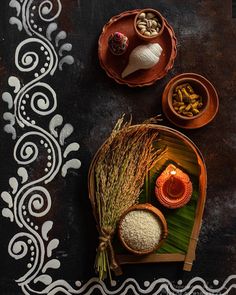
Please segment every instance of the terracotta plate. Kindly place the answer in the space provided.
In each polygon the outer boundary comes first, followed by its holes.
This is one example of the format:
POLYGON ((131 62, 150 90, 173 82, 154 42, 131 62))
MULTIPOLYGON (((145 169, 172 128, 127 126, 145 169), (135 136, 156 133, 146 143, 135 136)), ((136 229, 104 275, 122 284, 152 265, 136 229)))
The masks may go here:
POLYGON ((145 43, 136 34, 133 25, 134 17, 140 10, 125 11, 119 15, 112 17, 108 23, 104 26, 98 42, 98 54, 101 66, 105 70, 107 74, 117 82, 121 84, 125 84, 131 87, 139 86, 139 87, 151 85, 156 81, 164 77, 173 66, 177 52, 176 45, 176 40, 174 32, 170 25, 169 25, 165 19, 165 27, 162 35, 151 41, 154 43, 158 42, 163 49, 160 59, 157 65, 150 69, 137 71, 131 74, 124 79, 121 78, 121 74, 128 62, 130 52, 137 46, 145 43), (118 56, 114 56, 109 50, 107 41, 110 34, 117 31, 118 31, 126 35, 129 39, 129 46, 125 54, 118 56))
POLYGON ((184 73, 174 77, 174 78, 169 81, 164 90, 162 97, 162 107, 163 111, 168 119, 175 125, 182 128, 189 129, 194 129, 202 127, 211 122, 217 114, 219 106, 219 101, 217 92, 213 85, 204 77, 198 74, 192 73, 184 73), (195 78, 202 82, 206 87, 208 89, 210 96, 209 106, 208 108, 201 117, 191 120, 182 120, 173 115, 168 106, 167 99, 167 94, 171 85, 178 79, 180 79, 181 78, 195 78))

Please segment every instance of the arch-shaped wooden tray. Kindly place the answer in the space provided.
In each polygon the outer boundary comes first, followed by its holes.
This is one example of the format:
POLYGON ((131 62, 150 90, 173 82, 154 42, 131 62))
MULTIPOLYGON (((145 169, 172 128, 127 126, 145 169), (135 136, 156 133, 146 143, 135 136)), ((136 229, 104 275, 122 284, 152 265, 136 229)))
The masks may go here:
POLYGON ((115 80, 118 84, 125 84, 131 87, 141 87, 151 85, 160 79, 164 77, 173 66, 177 53, 177 41, 172 27, 168 23, 166 19, 164 20, 165 26, 163 33, 150 42, 158 42, 164 50, 157 65, 150 69, 138 71, 128 76, 124 79, 121 78, 121 74, 128 62, 130 52, 138 45, 144 44, 144 41, 140 39, 136 34, 133 26, 133 22, 136 15, 140 10, 136 10, 126 11, 111 18, 104 26, 98 41, 98 55, 101 67, 104 69, 108 76, 115 80), (129 39, 129 46, 127 51, 121 56, 114 56, 109 50, 107 41, 110 34, 116 31, 119 31, 126 35, 129 39))
MULTIPOLYGON (((168 127, 159 125, 147 124, 148 128, 156 129, 159 133, 160 141, 158 141, 158 148, 166 146, 167 147, 167 151, 163 157, 159 160, 157 168, 152 169, 149 173, 162 173, 157 171, 161 167, 169 161, 173 162, 180 167, 182 167, 187 173, 191 174, 192 179, 196 179, 195 183, 196 191, 194 199, 195 205, 194 219, 189 232, 189 238, 186 250, 184 253, 180 251, 165 251, 165 253, 153 253, 142 257, 127 253, 116 253, 117 259, 120 264, 148 263, 165 262, 184 262, 183 269, 187 271, 191 270, 193 262, 195 259, 195 252, 202 222, 202 218, 206 199, 207 177, 207 172, 203 157, 194 143, 182 133, 168 127)), ((100 150, 99 149, 92 161, 90 166, 88 178, 89 197, 91 202, 95 218, 96 220, 95 185, 94 169, 100 150)), ((147 197, 143 202, 148 202, 153 204, 153 199, 149 198, 155 192, 149 192, 147 197)), ((149 182, 145 181, 144 190, 150 191, 150 185, 145 185, 149 182)), ((154 201, 154 206, 158 206, 155 200, 154 201)), ((167 217, 167 223, 169 228, 168 220, 167 217)), ((169 214, 173 214, 169 212, 165 211, 169 214)), ((174 212, 173 209, 168 209, 174 212)), ((129 127, 133 128, 134 126, 129 127)))

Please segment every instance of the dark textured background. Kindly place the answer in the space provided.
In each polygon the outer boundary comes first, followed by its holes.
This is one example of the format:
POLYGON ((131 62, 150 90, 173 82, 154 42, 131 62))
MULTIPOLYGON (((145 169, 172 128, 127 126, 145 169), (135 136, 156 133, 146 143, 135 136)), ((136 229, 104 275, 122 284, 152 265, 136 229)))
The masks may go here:
MULTIPOLYGON (((59 271, 55 271, 55 278, 62 278, 72 282, 79 279, 85 281, 94 275, 93 267, 97 235, 87 195, 87 174, 90 161, 96 151, 108 135, 117 118, 123 113, 132 114, 135 123, 140 122, 149 117, 161 113, 161 96, 165 85, 174 75, 184 72, 194 72, 204 75, 216 86, 220 100, 219 113, 212 123, 198 130, 182 132, 191 138, 200 149, 205 159, 208 172, 208 192, 203 224, 197 251, 197 258, 191 273, 183 273, 181 269, 182 265, 177 263, 146 265, 124 266, 124 274, 120 281, 127 277, 133 277, 143 281, 165 276, 175 284, 179 278, 186 282, 192 277, 199 276, 206 280, 211 286, 214 278, 222 282, 231 274, 236 274, 236 237, 235 233, 236 221, 236 172, 236 54, 236 19, 232 18, 231 1, 211 0, 203 1, 155 0, 128 0, 124 1, 108 0, 78 1, 64 0, 62 14, 59 21, 60 28, 68 32, 69 40, 73 45, 73 55, 76 63, 54 76, 50 82, 58 94, 58 112, 62 114, 66 122, 70 122, 75 128, 73 139, 81 144, 79 156, 83 164, 79 172, 71 173, 65 180, 58 177, 50 189, 54 200, 52 213, 55 224, 52 235, 60 239, 61 243, 55 255, 59 257, 62 265, 59 271), (114 15, 126 10, 150 7, 160 10, 174 28, 178 41, 178 53, 174 68, 166 77, 152 86, 140 89, 132 89, 117 84, 106 75, 99 65, 97 55, 97 40, 104 24, 114 15)), ((6 0, 1 2, 0 15, 0 60, 2 71, 0 89, 2 93, 7 87, 7 79, 9 75, 19 75, 15 67, 13 58, 16 46, 26 36, 23 32, 19 33, 16 28, 9 25, 8 20, 12 12, 6 0)), ((7 255, 8 242, 18 229, 5 218, 1 218, 0 223, 1 240, 0 245, 1 260, 0 277, 0 294, 20 294, 18 287, 14 281, 26 270, 21 264, 7 255)), ((15 164, 12 153, 14 144, 10 136, 3 131, 4 122, 0 119, 0 191, 7 189, 9 179, 15 172, 15 164)), ((1 102, 0 107, 1 119, 7 105, 1 102)), ((165 118, 163 124, 173 127, 165 118)))

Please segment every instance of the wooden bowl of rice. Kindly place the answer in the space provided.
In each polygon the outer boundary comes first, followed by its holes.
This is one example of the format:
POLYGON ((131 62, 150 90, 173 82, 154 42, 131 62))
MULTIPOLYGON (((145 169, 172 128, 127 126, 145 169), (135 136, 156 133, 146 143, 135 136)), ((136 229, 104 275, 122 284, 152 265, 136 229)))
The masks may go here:
POLYGON ((135 205, 129 208, 121 217, 118 226, 118 235, 121 242, 124 247, 133 254, 142 255, 150 254, 160 248, 164 241, 167 237, 168 232, 166 220, 163 214, 155 207, 150 204, 146 203, 147 204, 141 204, 135 205))

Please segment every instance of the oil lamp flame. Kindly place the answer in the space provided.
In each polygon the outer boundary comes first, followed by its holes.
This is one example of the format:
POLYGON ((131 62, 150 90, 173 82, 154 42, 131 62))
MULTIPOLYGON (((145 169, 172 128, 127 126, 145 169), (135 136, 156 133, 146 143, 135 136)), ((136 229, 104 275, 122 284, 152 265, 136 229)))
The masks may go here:
POLYGON ((171 176, 175 176, 177 172, 175 171, 177 170, 173 170, 170 172, 171 176))

